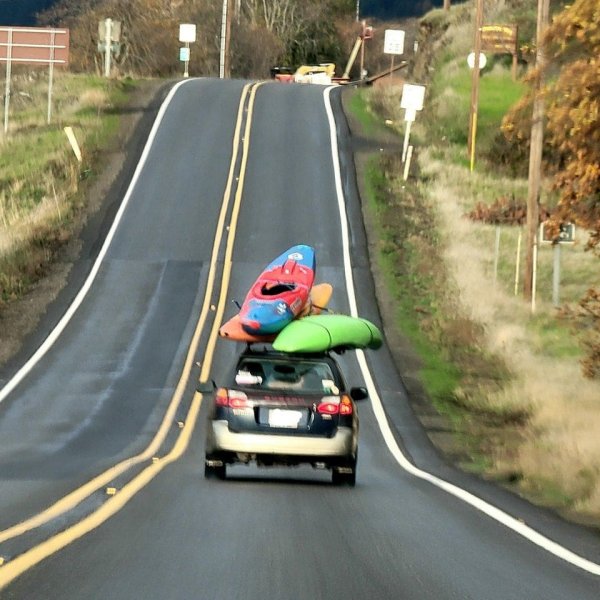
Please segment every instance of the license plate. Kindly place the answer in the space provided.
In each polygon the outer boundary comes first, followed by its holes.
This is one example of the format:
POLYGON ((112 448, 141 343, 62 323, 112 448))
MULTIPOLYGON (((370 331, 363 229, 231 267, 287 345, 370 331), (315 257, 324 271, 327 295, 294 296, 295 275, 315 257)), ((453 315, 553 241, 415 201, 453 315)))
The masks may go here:
POLYGON ((302 417, 302 412, 300 411, 279 409, 270 409, 268 419, 269 426, 273 427, 288 428, 297 428, 302 417))

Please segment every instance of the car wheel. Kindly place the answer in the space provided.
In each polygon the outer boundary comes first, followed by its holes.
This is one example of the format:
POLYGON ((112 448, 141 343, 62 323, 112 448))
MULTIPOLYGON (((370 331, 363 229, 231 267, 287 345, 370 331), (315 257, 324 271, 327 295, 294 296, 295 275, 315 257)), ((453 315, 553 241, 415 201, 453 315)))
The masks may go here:
POLYGON ((356 482, 356 462, 343 467, 341 472, 339 467, 334 467, 332 470, 332 481, 333 485, 354 487, 356 482))
POLYGON ((213 479, 226 480, 226 465, 224 464, 216 466, 209 465, 205 463, 204 471, 204 475, 206 479, 213 479))

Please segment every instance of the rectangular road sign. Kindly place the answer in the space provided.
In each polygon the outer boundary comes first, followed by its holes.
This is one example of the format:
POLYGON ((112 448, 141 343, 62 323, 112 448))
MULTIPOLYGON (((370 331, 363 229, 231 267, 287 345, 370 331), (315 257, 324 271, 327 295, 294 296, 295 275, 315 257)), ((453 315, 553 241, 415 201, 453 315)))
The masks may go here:
POLYGON ((385 30, 384 43, 384 53, 389 54, 395 55, 399 55, 403 54, 404 50, 404 46, 405 32, 402 30, 385 30))
POLYGON ((0 62, 5 62, 46 65, 51 64, 58 66, 67 66, 69 58, 69 30, 37 27, 0 27, 0 62))
POLYGON ((490 25, 481 27, 481 52, 504 53, 516 54, 518 49, 517 45, 518 41, 518 30, 517 26, 497 25, 490 25))
POLYGON ((425 91, 427 87, 420 85, 416 85, 404 83, 402 91, 401 104, 401 108, 419 111, 423 109, 425 91))

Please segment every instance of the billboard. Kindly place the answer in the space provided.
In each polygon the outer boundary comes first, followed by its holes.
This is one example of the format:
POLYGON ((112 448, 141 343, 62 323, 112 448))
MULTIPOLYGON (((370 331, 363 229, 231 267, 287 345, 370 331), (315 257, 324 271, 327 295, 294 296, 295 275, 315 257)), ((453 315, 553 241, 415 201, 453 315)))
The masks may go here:
POLYGON ((7 62, 28 64, 67 66, 69 58, 69 30, 37 27, 0 27, 0 62, 7 62))

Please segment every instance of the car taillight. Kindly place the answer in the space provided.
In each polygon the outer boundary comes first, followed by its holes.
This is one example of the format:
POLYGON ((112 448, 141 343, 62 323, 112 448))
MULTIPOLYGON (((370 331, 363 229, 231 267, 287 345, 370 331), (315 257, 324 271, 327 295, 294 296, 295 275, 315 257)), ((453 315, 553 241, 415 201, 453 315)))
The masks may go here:
POLYGON ((353 409, 352 402, 348 396, 343 395, 340 402, 339 409, 340 415, 350 415, 353 413, 353 409))
POLYGON ((236 408, 245 408, 249 406, 247 395, 245 393, 234 390, 229 390, 225 388, 219 388, 216 393, 215 401, 217 406, 236 408))
POLYGON ((337 402, 327 401, 322 401, 317 407, 317 412, 320 414, 324 414, 333 415, 338 414, 339 410, 339 405, 337 402))
POLYGON ((321 402, 317 406, 317 412, 320 414, 337 415, 335 414, 346 415, 351 415, 353 412, 353 408, 352 403, 349 397, 345 395, 338 397, 324 397, 321 402))

